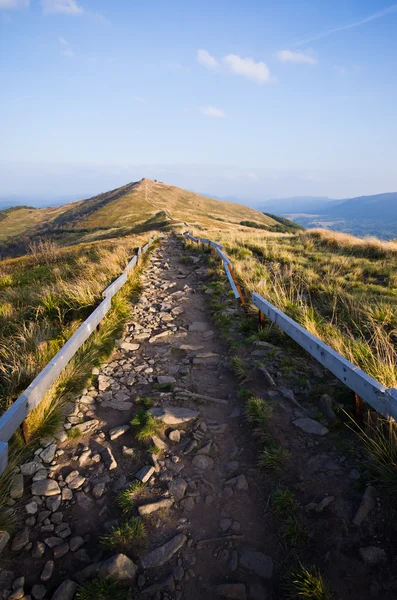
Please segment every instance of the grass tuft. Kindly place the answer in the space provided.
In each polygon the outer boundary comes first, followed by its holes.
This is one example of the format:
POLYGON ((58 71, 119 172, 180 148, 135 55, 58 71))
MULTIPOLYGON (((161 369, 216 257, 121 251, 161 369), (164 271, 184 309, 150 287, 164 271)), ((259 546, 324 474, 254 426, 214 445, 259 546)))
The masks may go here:
POLYGON ((245 379, 247 375, 247 366, 246 362, 237 356, 232 357, 232 366, 235 374, 238 379, 245 379))
POLYGON ((133 510, 135 505, 134 501, 137 496, 144 486, 143 482, 136 480, 129 485, 127 489, 120 493, 117 498, 117 504, 124 514, 130 514, 133 510))
POLYGON ((256 426, 262 426, 266 425, 272 413, 272 408, 268 402, 264 399, 257 397, 252 397, 248 399, 245 412, 246 412, 246 417, 248 421, 256 426))
POLYGON ((308 534, 308 530, 299 519, 296 515, 292 515, 288 517, 283 526, 283 533, 288 542, 294 547, 301 546, 307 542, 308 534))
POLYGON ((98 577, 85 583, 78 588, 76 596, 76 600, 129 600, 130 595, 126 588, 122 588, 115 582, 110 579, 103 579, 98 577))
POLYGON ((285 449, 279 447, 274 443, 268 445, 260 454, 258 461, 258 465, 263 469, 270 470, 276 472, 280 472, 284 468, 286 459, 289 457, 289 452, 285 449))
POLYGON ((130 517, 128 520, 113 528, 109 533, 105 534, 101 537, 101 542, 102 546, 108 549, 121 549, 129 547, 135 547, 142 546, 146 540, 146 530, 144 522, 138 517, 130 517))
POLYGON ((289 586, 289 598, 293 599, 308 600, 332 600, 332 595, 329 585, 324 578, 318 569, 313 566, 307 568, 302 565, 301 564, 299 570, 294 572, 291 578, 291 582, 289 586))
POLYGON ((136 414, 131 421, 131 424, 134 429, 136 434, 136 438, 140 441, 144 441, 148 439, 153 435, 157 433, 161 427, 161 423, 158 421, 150 414, 144 409, 140 409, 136 414))
POLYGON ((286 516, 291 515, 295 513, 299 510, 299 504, 293 492, 287 488, 278 488, 273 492, 272 497, 272 509, 274 513, 278 516, 286 516))

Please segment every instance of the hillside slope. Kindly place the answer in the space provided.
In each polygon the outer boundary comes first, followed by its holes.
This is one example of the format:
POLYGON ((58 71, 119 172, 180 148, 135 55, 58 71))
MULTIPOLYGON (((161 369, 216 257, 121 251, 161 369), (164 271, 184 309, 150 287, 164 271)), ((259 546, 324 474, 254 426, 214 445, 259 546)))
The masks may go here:
POLYGON ((397 221, 397 191, 391 193, 387 193, 368 196, 362 196, 349 199, 335 206, 324 209, 322 212, 334 216, 339 216, 345 218, 362 218, 373 219, 386 222, 390 220, 397 221))
POLYGON ((132 183, 94 197, 55 208, 35 209, 24 207, 0 212, 1 229, 0 234, 0 243, 3 243, 3 251, 12 254, 23 252, 28 241, 44 235, 48 236, 61 244, 79 243, 136 233, 173 227, 220 228, 232 228, 240 225, 242 221, 250 221, 271 229, 278 225, 274 219, 246 206, 205 197, 174 186, 143 178, 140 182, 132 183))

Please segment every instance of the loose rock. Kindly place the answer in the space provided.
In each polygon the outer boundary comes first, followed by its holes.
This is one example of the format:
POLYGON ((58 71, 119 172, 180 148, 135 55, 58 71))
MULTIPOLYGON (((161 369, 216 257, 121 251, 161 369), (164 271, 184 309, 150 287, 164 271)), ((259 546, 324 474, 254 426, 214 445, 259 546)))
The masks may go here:
POLYGON ((143 569, 149 568, 158 567, 163 565, 170 560, 170 558, 187 542, 187 537, 183 534, 178 534, 169 541, 157 548, 149 552, 140 558, 141 565, 143 569))

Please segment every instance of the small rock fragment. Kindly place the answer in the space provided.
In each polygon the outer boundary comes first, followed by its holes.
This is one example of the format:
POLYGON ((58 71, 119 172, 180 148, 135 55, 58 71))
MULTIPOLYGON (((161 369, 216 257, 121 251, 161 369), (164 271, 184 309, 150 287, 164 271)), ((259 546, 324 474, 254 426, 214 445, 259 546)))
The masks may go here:
POLYGON ((142 482, 143 483, 145 483, 151 478, 155 471, 155 467, 148 465, 143 467, 136 473, 135 478, 142 482))

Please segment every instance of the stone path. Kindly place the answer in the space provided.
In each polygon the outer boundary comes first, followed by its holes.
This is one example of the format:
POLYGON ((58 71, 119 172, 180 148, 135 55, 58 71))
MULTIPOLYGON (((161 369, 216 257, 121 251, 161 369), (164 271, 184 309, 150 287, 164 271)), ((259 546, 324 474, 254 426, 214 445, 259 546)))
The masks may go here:
POLYGON ((207 269, 197 255, 188 264, 181 260, 181 244, 171 235, 153 255, 145 274, 143 294, 134 308, 126 331, 110 361, 95 372, 95 385, 84 391, 67 415, 65 429, 54 438, 43 441, 34 458, 14 477, 11 503, 23 497, 17 531, 1 554, 0 590, 4 598, 72 600, 79 584, 98 574, 103 577, 110 575, 132 587, 139 598, 172 599, 250 598, 257 600, 267 598, 272 586, 274 537, 263 519, 264 507, 248 429, 243 427, 242 406, 236 396, 237 384, 231 370, 226 346, 214 332, 209 309, 209 299, 203 292, 207 269), (100 543, 101 536, 122 522, 124 518, 118 504, 119 494, 137 480, 144 483, 135 500, 134 515, 140 515, 147 527, 147 547, 127 543, 106 551, 100 543), (130 423, 132 417, 146 410, 160 427, 146 444, 137 440, 137 431, 130 423), (155 402, 151 408, 145 399, 149 397, 155 402))

